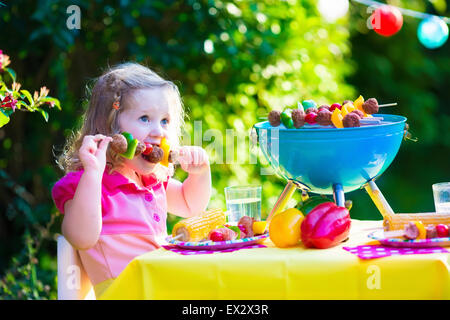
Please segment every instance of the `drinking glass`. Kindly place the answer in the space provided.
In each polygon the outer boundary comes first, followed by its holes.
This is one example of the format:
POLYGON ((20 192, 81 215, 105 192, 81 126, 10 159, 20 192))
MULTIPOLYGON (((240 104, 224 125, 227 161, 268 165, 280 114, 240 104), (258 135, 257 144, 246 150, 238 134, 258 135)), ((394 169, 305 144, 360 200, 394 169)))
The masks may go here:
POLYGON ((225 193, 226 203, 228 214, 228 222, 238 222, 241 217, 246 216, 252 217, 256 220, 261 220, 261 191, 262 187, 254 185, 250 185, 246 186, 231 186, 225 188, 225 193))
POLYGON ((450 213, 450 182, 442 182, 444 183, 440 183, 434 184, 432 185, 434 200, 435 205, 436 213, 450 213))

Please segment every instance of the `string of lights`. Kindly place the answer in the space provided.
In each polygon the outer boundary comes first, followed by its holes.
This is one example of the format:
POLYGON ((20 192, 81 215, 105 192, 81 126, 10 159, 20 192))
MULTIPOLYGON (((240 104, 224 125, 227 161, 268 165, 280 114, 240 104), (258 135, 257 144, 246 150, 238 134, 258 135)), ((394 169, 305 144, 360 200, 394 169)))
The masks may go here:
MULTIPOLYGON (((445 23, 450 24, 450 18, 442 16, 432 15, 434 14, 425 13, 409 9, 401 8, 402 7, 392 6, 397 8, 402 14, 412 17, 420 19, 434 18, 435 17, 443 20, 445 23)), ((382 6, 387 4, 376 1, 370 0, 351 0, 354 2, 362 4, 369 6, 376 7, 382 6)))
MULTIPOLYGON (((448 25, 450 22, 450 18, 403 8, 372 0, 353 0, 351 2, 368 6, 368 14, 367 27, 380 35, 386 37, 390 37, 398 33, 401 29, 403 25, 403 15, 415 18, 421 20, 417 29, 417 36, 421 44, 429 49, 435 49, 440 47, 445 44, 449 36, 449 30, 448 25)), ((318 0, 318 9, 323 18, 330 23, 332 23, 341 18, 347 15, 350 3, 349 0, 318 0)))

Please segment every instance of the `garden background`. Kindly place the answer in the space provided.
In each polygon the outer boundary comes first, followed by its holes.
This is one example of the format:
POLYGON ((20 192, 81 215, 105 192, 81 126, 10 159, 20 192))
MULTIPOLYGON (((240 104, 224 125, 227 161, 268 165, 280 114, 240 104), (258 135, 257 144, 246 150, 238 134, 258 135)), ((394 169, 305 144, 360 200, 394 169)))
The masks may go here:
MULTIPOLYGON (((328 24, 321 16, 314 0, 221 1, 217 0, 157 1, 18 0, 1 2, 0 9, 1 24, 0 49, 11 58, 10 68, 16 71, 17 81, 32 92, 45 85, 50 91, 50 95, 60 100, 62 109, 44 108, 50 116, 47 123, 39 112, 13 112, 10 123, 0 129, 0 299, 56 299, 56 235, 60 232, 61 216, 54 206, 50 192, 53 185, 64 173, 55 164, 55 155, 60 153, 66 139, 80 123, 80 117, 86 105, 86 88, 109 65, 131 60, 140 62, 150 67, 179 86, 188 116, 185 130, 192 135, 194 121, 202 121, 202 130, 217 129, 225 136, 225 129, 234 129, 240 137, 248 136, 250 128, 272 109, 294 104, 297 100, 314 99, 320 104, 354 100, 361 94, 366 98, 375 97, 382 103, 398 102, 398 106, 382 111, 406 116, 413 136, 418 138, 418 142, 404 141, 394 162, 376 182, 396 212, 434 212, 431 184, 450 179, 450 89, 450 46, 448 42, 442 47, 434 50, 425 49, 417 39, 416 30, 420 20, 404 16, 404 24, 399 33, 389 38, 382 37, 367 28, 366 21, 369 16, 366 6, 351 1, 348 16, 328 24), (81 8, 81 29, 69 30, 65 24, 69 14, 65 11, 72 4, 81 8)), ((210 150, 213 190, 210 207, 225 207, 223 187, 239 184, 259 184, 263 186, 262 216, 268 213, 286 184, 275 175, 260 175, 260 168, 268 165, 260 157, 258 163, 214 164, 217 155, 210 150)), ((353 201, 352 217, 360 219, 382 219, 364 189, 345 195, 353 201)), ((449 2, 441 0, 389 1, 400 7, 449 17, 449 2)), ((248 144, 238 146, 237 154, 248 154, 248 144)), ((186 176, 179 168, 175 176, 182 181, 186 176)), ((177 219, 169 216, 169 229, 177 219)), ((300 198, 297 191, 291 206, 300 198)), ((202 145, 206 149, 211 142, 204 141, 202 145)))

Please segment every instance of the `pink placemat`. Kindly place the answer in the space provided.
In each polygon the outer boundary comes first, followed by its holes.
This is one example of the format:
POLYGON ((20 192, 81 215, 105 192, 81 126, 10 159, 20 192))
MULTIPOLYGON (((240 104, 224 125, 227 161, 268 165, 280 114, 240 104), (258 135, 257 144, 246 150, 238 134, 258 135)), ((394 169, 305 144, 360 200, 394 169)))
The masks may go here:
POLYGON ((356 255, 362 259, 371 259, 385 257, 395 255, 425 254, 436 253, 448 253, 449 251, 442 247, 413 248, 406 248, 390 247, 379 245, 362 245, 354 247, 343 247, 343 249, 351 253, 356 255))
POLYGON ((217 253, 231 252, 244 249, 264 248, 267 246, 260 244, 256 244, 252 245, 243 247, 230 248, 221 250, 197 250, 199 249, 193 250, 179 248, 175 246, 170 246, 166 245, 162 246, 164 249, 177 253, 184 255, 210 254, 217 253))

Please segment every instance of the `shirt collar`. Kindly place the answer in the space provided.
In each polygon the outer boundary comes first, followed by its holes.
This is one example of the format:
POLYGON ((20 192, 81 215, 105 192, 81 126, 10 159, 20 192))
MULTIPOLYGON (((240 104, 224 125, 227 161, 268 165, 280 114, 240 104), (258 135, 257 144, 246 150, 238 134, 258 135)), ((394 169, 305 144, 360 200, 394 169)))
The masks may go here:
POLYGON ((103 176, 103 180, 106 186, 107 186, 111 189, 115 189, 123 186, 127 186, 137 190, 146 191, 157 186, 162 183, 152 174, 146 176, 142 176, 142 181, 144 188, 140 187, 133 181, 124 176, 120 172, 115 171, 111 174, 108 173, 108 167, 106 169, 103 176))

